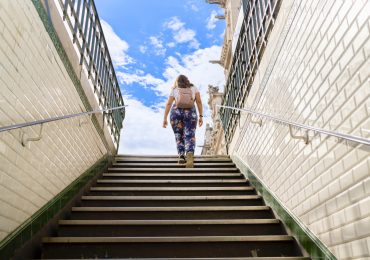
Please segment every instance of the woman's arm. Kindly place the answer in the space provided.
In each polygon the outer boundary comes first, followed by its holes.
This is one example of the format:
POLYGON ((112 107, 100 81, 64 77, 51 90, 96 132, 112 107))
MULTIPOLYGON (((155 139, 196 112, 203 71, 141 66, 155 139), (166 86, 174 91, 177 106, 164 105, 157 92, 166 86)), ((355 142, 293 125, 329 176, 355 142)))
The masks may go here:
POLYGON ((163 124, 163 128, 166 128, 168 123, 167 120, 168 115, 171 108, 172 104, 174 100, 174 97, 173 96, 169 96, 165 109, 163 124))
POLYGON ((201 127, 203 123, 203 110, 202 103, 201 99, 200 94, 198 91, 195 95, 195 98, 199 114, 199 127, 201 127))

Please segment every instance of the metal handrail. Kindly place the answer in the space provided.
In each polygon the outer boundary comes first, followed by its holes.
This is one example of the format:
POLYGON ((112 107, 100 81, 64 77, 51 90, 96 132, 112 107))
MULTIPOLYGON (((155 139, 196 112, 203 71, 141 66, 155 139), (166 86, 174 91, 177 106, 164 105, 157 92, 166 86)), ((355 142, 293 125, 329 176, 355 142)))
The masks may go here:
POLYGON ((263 113, 251 110, 252 109, 231 107, 229 106, 217 105, 217 107, 236 110, 239 111, 246 112, 253 115, 263 117, 270 120, 283 124, 284 124, 298 128, 308 130, 314 132, 336 137, 342 139, 370 146, 370 139, 368 139, 361 137, 347 134, 341 133, 334 131, 327 130, 320 128, 307 125, 298 123, 288 120, 274 116, 273 116, 263 113))
POLYGON ((57 121, 72 118, 87 115, 104 112, 122 109, 123 109, 128 106, 126 105, 122 105, 124 106, 119 106, 117 107, 100 110, 96 110, 85 112, 56 117, 51 118, 47 119, 39 120, 36 121, 23 123, 11 125, 10 126, 0 127, 0 132, 4 132, 7 131, 31 126, 38 125, 55 121, 57 121))

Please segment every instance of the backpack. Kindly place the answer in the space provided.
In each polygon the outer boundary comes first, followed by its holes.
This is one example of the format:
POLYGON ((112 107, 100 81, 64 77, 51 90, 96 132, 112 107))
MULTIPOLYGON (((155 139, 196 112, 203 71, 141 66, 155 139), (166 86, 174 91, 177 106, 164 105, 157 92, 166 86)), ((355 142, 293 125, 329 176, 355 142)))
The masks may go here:
POLYGON ((177 88, 178 92, 178 97, 176 101, 176 106, 179 108, 192 108, 194 104, 194 101, 192 97, 192 92, 191 88, 177 88))

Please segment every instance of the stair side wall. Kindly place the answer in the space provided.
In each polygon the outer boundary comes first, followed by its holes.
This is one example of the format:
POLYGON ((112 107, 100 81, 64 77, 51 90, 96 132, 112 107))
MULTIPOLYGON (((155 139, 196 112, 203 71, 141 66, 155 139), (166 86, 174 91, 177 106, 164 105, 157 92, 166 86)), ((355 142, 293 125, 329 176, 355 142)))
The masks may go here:
MULTIPOLYGON (((370 1, 304 1, 284 0, 282 5, 245 106, 297 122, 370 139, 370 1)), ((292 139, 289 134, 289 128, 272 122, 264 121, 261 128, 255 124, 251 124, 246 115, 242 114, 240 123, 230 145, 229 153, 242 159, 250 168, 284 204, 286 208, 292 212, 340 259, 356 259, 370 257, 370 147, 358 146, 322 136, 311 136, 311 142, 306 146, 303 141, 292 139)), ((303 132, 293 130, 299 134, 303 132)))
MULTIPOLYGON (((6 0, 0 2, 0 90, 0 124, 3 126, 87 111, 86 103, 75 85, 79 83, 69 76, 75 72, 65 65, 69 62, 66 56, 61 55, 64 51, 51 36, 44 23, 45 17, 40 19, 41 4, 35 5, 38 1, 6 0)), ((84 117, 48 123, 43 126, 41 141, 29 142, 24 148, 21 143, 21 136, 23 132, 26 137, 34 137, 38 135, 40 126, 36 126, 0 133, 0 241, 6 237, 47 203, 97 161, 108 153, 108 146, 102 136, 101 129, 88 117, 84 117)))

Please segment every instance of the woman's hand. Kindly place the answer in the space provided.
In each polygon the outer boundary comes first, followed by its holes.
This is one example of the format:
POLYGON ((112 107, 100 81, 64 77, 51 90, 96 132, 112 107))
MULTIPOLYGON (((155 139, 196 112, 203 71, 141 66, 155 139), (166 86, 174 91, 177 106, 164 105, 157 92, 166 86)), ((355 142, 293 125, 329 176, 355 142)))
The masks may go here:
POLYGON ((163 128, 166 128, 168 124, 167 119, 164 119, 163 122, 163 128))
POLYGON ((203 124, 203 117, 200 117, 199 120, 199 126, 200 128, 203 124))

